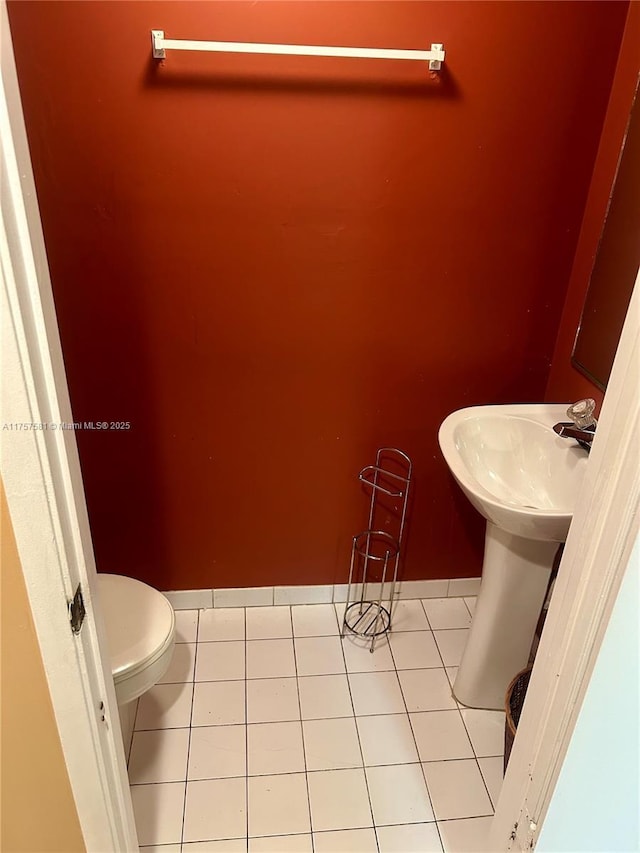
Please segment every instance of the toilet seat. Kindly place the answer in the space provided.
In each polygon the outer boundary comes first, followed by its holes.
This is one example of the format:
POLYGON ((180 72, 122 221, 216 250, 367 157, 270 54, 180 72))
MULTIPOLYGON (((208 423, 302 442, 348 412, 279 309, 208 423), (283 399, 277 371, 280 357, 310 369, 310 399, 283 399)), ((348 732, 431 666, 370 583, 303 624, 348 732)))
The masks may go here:
POLYGON ((132 578, 110 574, 99 574, 98 579, 103 612, 105 621, 111 666, 119 705, 132 701, 152 687, 164 674, 170 663, 175 642, 175 615, 171 605, 164 595, 146 584, 132 578))

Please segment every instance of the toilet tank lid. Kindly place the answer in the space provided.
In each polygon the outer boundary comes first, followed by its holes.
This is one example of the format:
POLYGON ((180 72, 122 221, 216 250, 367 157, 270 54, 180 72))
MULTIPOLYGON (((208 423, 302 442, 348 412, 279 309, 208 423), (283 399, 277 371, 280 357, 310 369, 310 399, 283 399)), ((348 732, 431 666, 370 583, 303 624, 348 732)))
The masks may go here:
POLYGON ((106 628, 113 678, 132 669, 138 669, 158 655, 175 631, 175 616, 172 606, 163 594, 143 582, 124 576, 99 573, 98 578, 101 602, 106 628))

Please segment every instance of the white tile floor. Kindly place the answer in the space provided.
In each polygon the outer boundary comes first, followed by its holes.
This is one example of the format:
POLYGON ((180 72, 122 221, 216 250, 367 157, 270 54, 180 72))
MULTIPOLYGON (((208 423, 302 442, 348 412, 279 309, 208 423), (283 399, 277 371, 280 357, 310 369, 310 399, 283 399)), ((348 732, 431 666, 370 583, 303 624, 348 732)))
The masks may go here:
POLYGON ((381 641, 372 655, 360 639, 338 636, 343 606, 327 604, 177 611, 178 645, 167 675, 139 701, 129 762, 129 774, 140 843, 147 853, 270 853, 476 853, 486 835, 502 781, 504 714, 463 708, 451 696, 450 680, 455 677, 475 602, 472 598, 398 601, 392 635, 381 641))

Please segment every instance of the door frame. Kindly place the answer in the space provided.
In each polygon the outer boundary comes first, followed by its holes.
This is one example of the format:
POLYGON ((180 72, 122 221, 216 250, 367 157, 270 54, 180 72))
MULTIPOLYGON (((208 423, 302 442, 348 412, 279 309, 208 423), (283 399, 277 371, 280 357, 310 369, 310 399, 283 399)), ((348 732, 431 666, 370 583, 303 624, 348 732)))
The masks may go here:
POLYGON ((0 1, 0 165, 1 171, 0 268, 2 311, 2 366, 0 454, 2 477, 60 740, 84 841, 88 851, 138 851, 138 846, 116 699, 103 620, 96 597, 97 578, 74 429, 60 427, 73 423, 40 218, 21 105, 5 0, 0 1), (80 584, 87 612, 79 634, 72 633, 67 607, 80 584), (24 428, 39 423, 43 428, 24 428))
MULTIPOLYGON (((2 475, 59 733, 87 851, 137 851, 137 840, 103 620, 96 592, 97 578, 74 429, 46 429, 1 434, 2 475), (67 607, 78 583, 83 586, 87 616, 79 635, 70 632, 67 607)), ((639 289, 637 283, 605 399, 581 495, 572 524, 505 782, 492 825, 491 851, 528 850, 534 845, 544 819, 637 530, 639 481, 636 439, 640 433, 638 393, 639 289)), ((5 0, 0 0, 1 61, 0 128, 2 162, 2 225, 0 235, 3 286, 2 337, 3 359, 2 422, 64 424, 73 422, 17 79, 5 0)))
POLYGON ((490 851, 529 851, 534 847, 541 830, 621 584, 639 535, 640 499, 640 276, 639 272, 626 317, 579 498, 566 543, 508 767, 491 830, 490 851))

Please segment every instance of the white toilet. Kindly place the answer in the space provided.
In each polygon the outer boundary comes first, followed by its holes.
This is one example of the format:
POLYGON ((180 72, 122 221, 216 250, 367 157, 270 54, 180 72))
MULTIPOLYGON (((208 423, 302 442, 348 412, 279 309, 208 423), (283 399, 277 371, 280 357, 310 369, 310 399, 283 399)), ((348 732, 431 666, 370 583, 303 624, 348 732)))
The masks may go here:
POLYGON ((156 684, 165 673, 172 658, 175 642, 175 615, 172 606, 164 595, 146 584, 128 577, 110 574, 98 574, 100 596, 106 627, 108 645, 125 749, 128 754, 132 735, 136 705, 135 700, 156 684))

